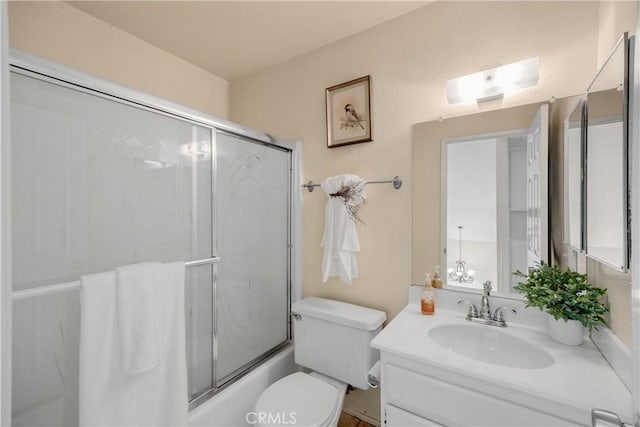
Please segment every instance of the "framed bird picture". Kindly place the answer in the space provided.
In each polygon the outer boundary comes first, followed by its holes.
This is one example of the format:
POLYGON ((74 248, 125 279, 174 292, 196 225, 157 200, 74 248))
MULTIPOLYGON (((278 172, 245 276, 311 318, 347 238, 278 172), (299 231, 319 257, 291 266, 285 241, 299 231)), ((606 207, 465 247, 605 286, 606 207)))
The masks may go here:
POLYGON ((327 88, 326 93, 327 144, 329 148, 372 141, 372 129, 370 105, 370 76, 365 76, 360 78, 327 88))

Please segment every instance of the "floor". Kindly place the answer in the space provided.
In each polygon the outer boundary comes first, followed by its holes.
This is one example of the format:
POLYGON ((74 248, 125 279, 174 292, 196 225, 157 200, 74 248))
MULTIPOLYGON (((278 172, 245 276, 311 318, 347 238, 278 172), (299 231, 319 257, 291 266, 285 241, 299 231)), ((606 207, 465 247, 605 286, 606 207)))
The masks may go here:
POLYGON ((338 422, 338 427, 374 427, 373 425, 366 422, 354 416, 348 414, 343 411, 338 422))
POLYGON ((363 390, 356 389, 350 390, 345 397, 343 408, 343 413, 351 416, 358 420, 366 422, 358 426, 358 424, 344 424, 349 427, 356 426, 361 427, 372 426, 376 427, 381 425, 380 406, 380 388, 375 389, 363 390))

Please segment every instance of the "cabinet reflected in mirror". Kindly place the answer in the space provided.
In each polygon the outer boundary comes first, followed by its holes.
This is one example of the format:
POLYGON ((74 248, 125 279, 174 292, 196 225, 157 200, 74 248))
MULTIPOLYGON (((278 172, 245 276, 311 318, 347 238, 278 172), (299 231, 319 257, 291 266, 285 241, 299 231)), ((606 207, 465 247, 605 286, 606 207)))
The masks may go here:
POLYGON ((607 61, 587 91, 586 162, 586 250, 588 256, 617 269, 624 270, 628 267, 627 242, 628 221, 627 214, 628 207, 627 184, 627 113, 628 109, 626 64, 628 43, 626 35, 620 41, 607 61))

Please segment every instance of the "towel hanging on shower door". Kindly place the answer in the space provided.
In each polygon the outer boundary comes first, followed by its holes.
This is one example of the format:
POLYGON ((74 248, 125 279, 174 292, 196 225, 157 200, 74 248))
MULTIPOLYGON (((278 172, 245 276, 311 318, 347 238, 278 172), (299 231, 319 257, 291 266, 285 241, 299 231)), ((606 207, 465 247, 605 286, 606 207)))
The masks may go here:
POLYGON ((351 284, 351 279, 359 276, 356 254, 361 250, 356 229, 356 221, 360 221, 358 214, 359 209, 366 199, 364 188, 366 182, 356 175, 347 174, 326 178, 320 185, 329 197, 325 207, 325 222, 324 233, 321 246, 323 247, 322 276, 324 283, 332 276, 339 276, 344 283, 351 284))
POLYGON ((183 261, 165 264, 155 263, 138 264, 114 271, 82 276, 80 292, 81 307, 79 367, 79 426, 126 426, 184 426, 188 424, 188 401, 184 301, 185 267, 183 261), (153 339, 144 338, 135 344, 133 334, 153 334, 153 339), (140 280, 144 272, 131 270, 148 270, 151 279, 140 280), (121 289, 123 285, 129 287, 140 286, 139 290, 121 289), (155 304, 154 310, 149 311, 148 304, 155 304))

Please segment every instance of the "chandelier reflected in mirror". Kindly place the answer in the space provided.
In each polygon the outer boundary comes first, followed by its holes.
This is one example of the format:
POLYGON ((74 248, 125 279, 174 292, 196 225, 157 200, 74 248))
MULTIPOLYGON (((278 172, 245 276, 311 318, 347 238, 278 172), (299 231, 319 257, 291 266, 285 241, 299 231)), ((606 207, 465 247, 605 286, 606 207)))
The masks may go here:
POLYGON ((474 280, 474 271, 470 269, 468 270, 466 269, 465 262, 462 258, 461 250, 462 244, 462 231, 463 227, 459 225, 458 227, 459 233, 459 255, 455 267, 451 267, 447 270, 449 282, 468 283, 472 283, 474 280))

